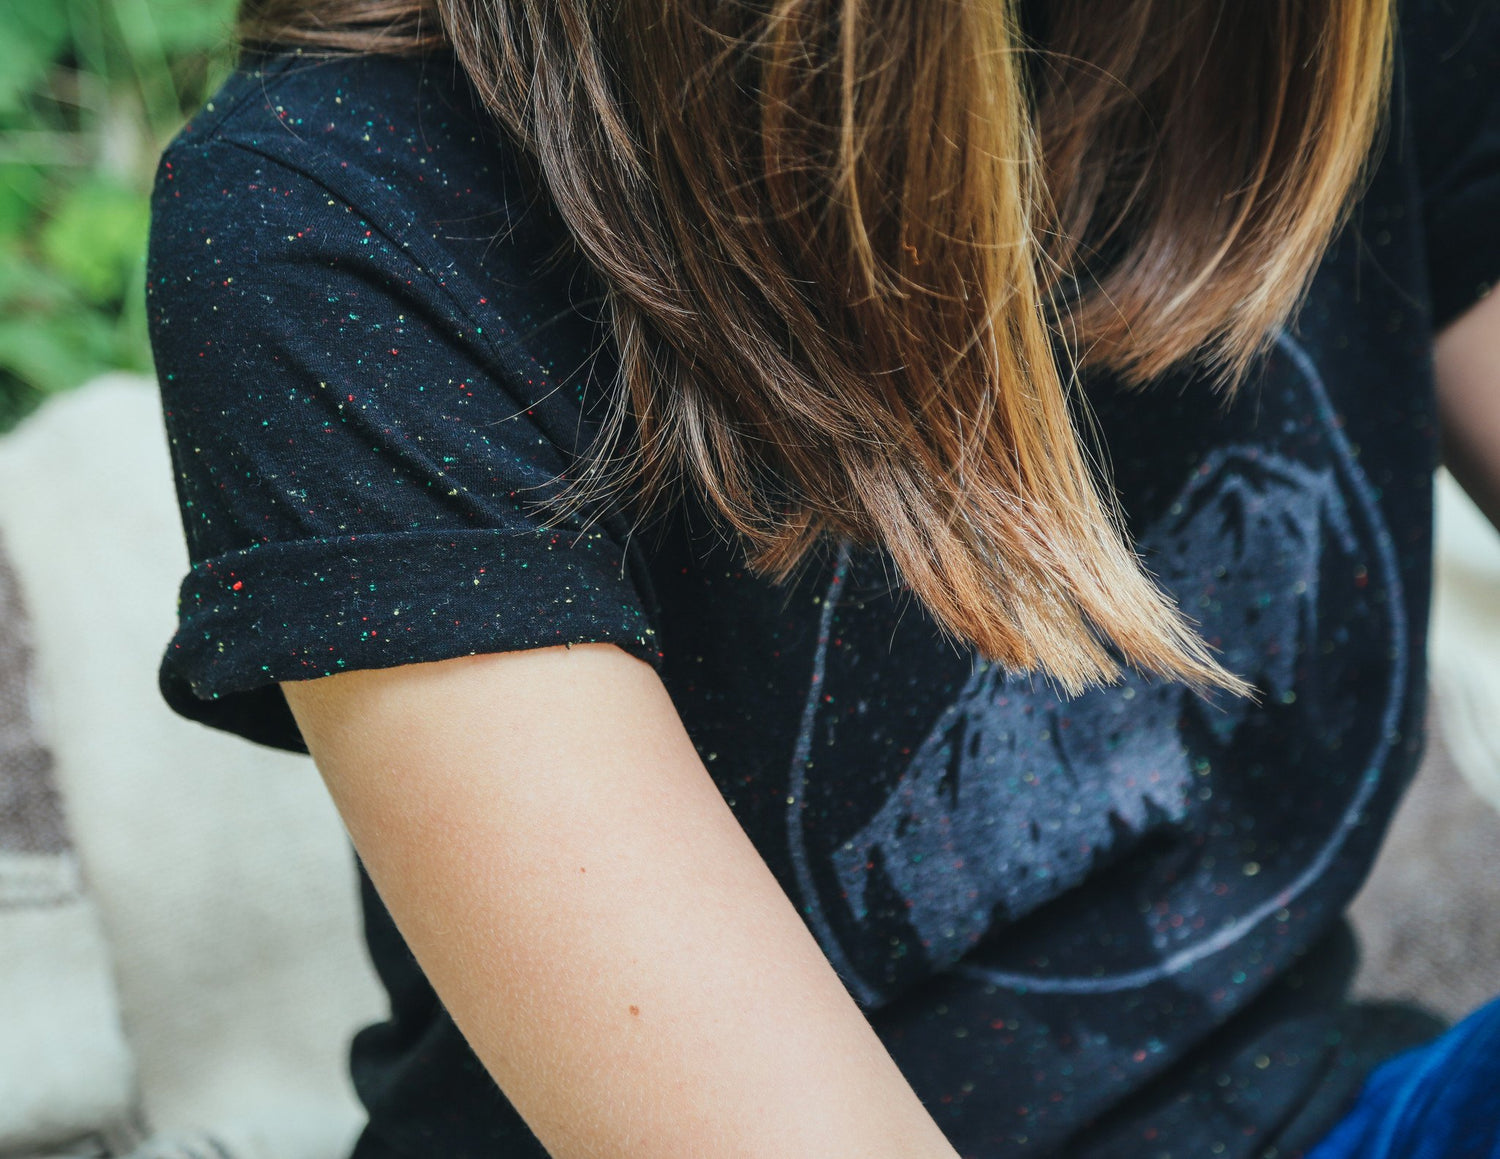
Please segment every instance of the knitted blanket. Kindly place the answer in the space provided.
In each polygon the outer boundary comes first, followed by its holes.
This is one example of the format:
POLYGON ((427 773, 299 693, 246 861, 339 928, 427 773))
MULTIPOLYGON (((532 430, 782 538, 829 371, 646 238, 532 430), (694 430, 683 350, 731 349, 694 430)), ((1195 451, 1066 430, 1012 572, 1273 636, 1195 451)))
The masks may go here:
POLYGON ((0 900, 0 1159, 107 1154, 135 1159, 343 1159, 361 1123, 345 1060, 352 1032, 383 1015, 384 1002, 363 950, 352 849, 311 761, 248 744, 174 717, 156 691, 156 664, 173 627, 176 586, 187 565, 154 382, 115 375, 54 399, 0 441, 0 535, 10 564, 0 616, 0 688, 5 688, 0 767, 0 898, 28 898, 20 908, 0 900))
POLYGON ((135 1139, 132 1063, 119 1018, 109 956, 94 906, 83 889, 53 774, 52 755, 41 739, 33 713, 32 647, 17 582, 0 542, 0 1028, 0 1153, 116 1154, 135 1139))

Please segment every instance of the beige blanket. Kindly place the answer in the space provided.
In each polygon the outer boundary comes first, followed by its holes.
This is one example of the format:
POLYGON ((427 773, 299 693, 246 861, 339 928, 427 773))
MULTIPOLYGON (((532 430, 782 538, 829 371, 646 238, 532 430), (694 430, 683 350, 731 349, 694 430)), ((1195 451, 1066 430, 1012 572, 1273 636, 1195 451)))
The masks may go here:
MULTIPOLYGON (((154 384, 116 377, 55 399, 0 443, 0 531, 30 620, 32 740, 51 748, 53 791, 25 799, 62 801, 73 843, 71 859, 39 839, 20 849, 39 883, 86 884, 88 897, 57 908, 51 926, 74 941, 49 952, 37 935, 0 924, 0 962, 29 976, 0 980, 0 1125, 0 1157, 11 1147, 10 1122, 31 1121, 30 1137, 60 1144, 73 1129, 104 1130, 133 1108, 148 1139, 136 1159, 342 1159, 361 1120, 345 1069, 352 1030, 382 1014, 383 1000, 362 950, 351 849, 319 779, 307 758, 272 752, 178 719, 163 705, 155 688, 156 662, 174 626, 176 586, 186 565, 154 384), (30 1017, 38 1049, 10 1031, 12 1008, 30 1017), (39 987, 66 998, 66 1015, 41 1010, 39 987)), ((121 1137, 109 1135, 115 1154, 126 1154, 121 1137)))
POLYGON ((69 1154, 115 1154, 135 1138, 132 1063, 120 1022, 110 961, 96 911, 83 889, 53 774, 52 754, 39 737, 34 716, 33 650, 18 585, 0 544, 0 1029, 0 1155, 39 1152, 64 1144, 69 1154))

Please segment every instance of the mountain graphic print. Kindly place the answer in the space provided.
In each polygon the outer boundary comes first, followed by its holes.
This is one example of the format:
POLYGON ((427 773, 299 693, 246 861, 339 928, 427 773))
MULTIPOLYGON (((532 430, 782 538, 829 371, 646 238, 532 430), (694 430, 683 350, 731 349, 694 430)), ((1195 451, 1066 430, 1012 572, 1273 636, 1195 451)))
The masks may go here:
POLYGON ((1248 439, 1226 412, 1224 440, 1191 463, 1135 539, 1147 566, 1233 671, 1254 683, 1256 698, 1208 697, 1134 673, 1069 701, 1042 681, 977 661, 958 694, 916 742, 874 812, 848 832, 830 833, 805 820, 819 789, 799 768, 832 733, 825 717, 842 709, 843 661, 864 617, 890 622, 879 601, 846 599, 861 582, 856 563, 844 553, 829 584, 809 706, 790 777, 788 835, 815 930, 855 991, 870 999, 910 971, 954 966, 1028 990, 1122 988, 1181 971, 1292 904, 1348 836, 1378 781, 1405 686, 1407 634, 1389 536, 1310 359, 1292 339, 1281 340, 1257 399, 1241 401, 1263 437, 1248 439), (1117 934, 1079 957, 995 936, 1108 866, 1118 869, 1090 892, 1117 934))

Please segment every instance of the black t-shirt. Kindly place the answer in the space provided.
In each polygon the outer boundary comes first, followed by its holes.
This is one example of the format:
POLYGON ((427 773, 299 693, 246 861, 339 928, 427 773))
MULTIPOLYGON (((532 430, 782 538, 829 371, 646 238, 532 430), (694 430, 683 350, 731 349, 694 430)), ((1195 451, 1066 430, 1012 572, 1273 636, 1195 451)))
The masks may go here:
MULTIPOLYGON (((451 57, 251 58, 166 153, 155 193, 149 312, 191 564, 160 676, 165 697, 182 714, 283 749, 303 748, 276 682, 347 670, 584 641, 608 641, 655 665, 716 784, 937 1122, 964 1156, 1289 1156, 1336 1118, 1372 1061, 1432 1029, 1420 1017, 1345 1003, 1354 952, 1340 914, 1361 881, 1421 748, 1435 418, 1430 379, 1430 338, 1500 271, 1500 14, 1489 0, 1410 5, 1389 135, 1365 196, 1317 274, 1307 306, 1231 403, 1189 373, 1134 394, 1098 375, 1086 384, 1132 533, 1147 563, 1261 700, 1203 702, 1179 687, 1134 677, 1072 700, 968 656, 944 639, 877 554, 832 545, 785 587, 757 578, 689 496, 655 523, 549 521, 538 505, 589 442, 614 371, 600 294, 516 149, 479 112, 451 57)), ((544 1152, 463 1044, 366 881, 368 941, 392 998, 393 1018, 356 1038, 352 1071, 372 1119, 357 1156, 542 1156, 544 1152)))

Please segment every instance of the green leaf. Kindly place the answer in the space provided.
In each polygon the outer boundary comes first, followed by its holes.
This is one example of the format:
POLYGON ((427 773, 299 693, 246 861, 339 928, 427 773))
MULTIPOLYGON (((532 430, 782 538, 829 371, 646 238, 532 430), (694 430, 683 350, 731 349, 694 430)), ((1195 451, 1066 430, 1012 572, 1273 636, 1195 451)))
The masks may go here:
POLYGON ((27 383, 0 368, 0 435, 15 427, 23 418, 37 407, 45 396, 27 383))
POLYGON ((69 20, 65 7, 56 0, 0 0, 0 113, 14 112, 21 107, 25 96, 35 88, 63 50, 69 38, 69 20))
POLYGON ((40 249, 47 262, 88 300, 101 305, 119 300, 144 254, 149 226, 149 200, 144 194, 104 177, 90 177, 69 190, 40 233, 40 249))
POLYGON ((43 201, 47 183, 45 174, 39 166, 0 162, 0 239, 20 238, 25 236, 43 201))
POLYGON ((0 318, 12 316, 54 312, 64 309, 87 309, 67 284, 49 269, 37 263, 21 247, 15 238, 0 239, 0 318))
POLYGON ((0 319, 0 370, 7 371, 40 392, 54 393, 77 385, 114 366, 112 329, 104 318, 93 311, 79 311, 35 318, 11 317, 0 319))
POLYGON ((225 51, 231 43, 235 3, 222 0, 127 0, 119 8, 119 17, 128 37, 148 35, 146 24, 136 13, 143 11, 149 14, 150 34, 154 34, 162 52, 173 56, 198 53, 213 54, 225 51))

